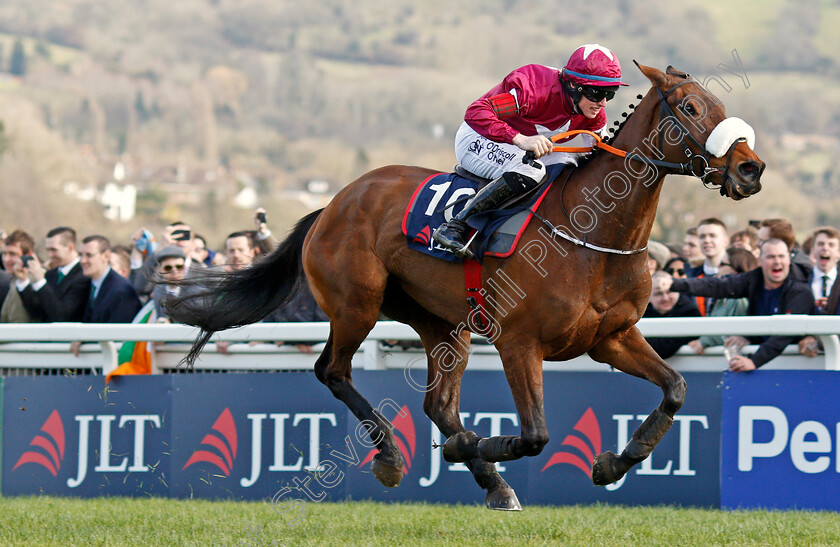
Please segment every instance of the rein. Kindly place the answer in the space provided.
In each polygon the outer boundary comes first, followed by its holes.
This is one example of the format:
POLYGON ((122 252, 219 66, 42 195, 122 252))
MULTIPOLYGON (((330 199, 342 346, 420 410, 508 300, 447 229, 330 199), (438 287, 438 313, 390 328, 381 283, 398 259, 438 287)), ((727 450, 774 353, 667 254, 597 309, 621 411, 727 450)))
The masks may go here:
MULTIPOLYGON (((671 119, 679 132, 686 157, 691 158, 685 163, 668 162, 625 151, 603 142, 601 136, 589 130, 572 130, 549 137, 553 143, 580 134, 590 135, 595 141, 595 145, 590 147, 553 146, 552 152, 587 153, 599 148, 614 155, 672 171, 672 173, 697 177, 708 188, 706 177, 722 170, 709 167, 710 153, 686 128, 667 103, 667 98, 676 88, 694 81, 688 78, 664 93, 657 88, 660 105, 660 125, 664 119, 671 119), (687 138, 703 152, 695 154, 686 142, 687 138)), ((647 250, 647 245, 639 249, 627 250, 613 249, 592 244, 561 231, 548 220, 531 210, 532 214, 542 221, 556 235, 576 245, 600 252, 619 255, 635 255, 647 250)), ((743 138, 732 143, 727 153, 726 170, 728 170, 736 144, 743 138)), ((660 130, 657 152, 664 156, 662 150, 664 142, 664 131, 660 130)), ((561 205, 562 203, 562 194, 572 170, 569 169, 561 189, 561 205)), ((525 162, 529 160, 530 151, 522 161, 525 162)), ((722 184, 721 193, 725 192, 722 184)))

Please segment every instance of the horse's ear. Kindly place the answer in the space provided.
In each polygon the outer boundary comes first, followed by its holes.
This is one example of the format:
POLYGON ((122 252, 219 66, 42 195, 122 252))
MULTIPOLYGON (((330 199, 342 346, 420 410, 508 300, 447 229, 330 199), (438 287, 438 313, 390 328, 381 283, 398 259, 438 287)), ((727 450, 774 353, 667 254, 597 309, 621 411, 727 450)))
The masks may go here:
POLYGON ((666 74, 684 79, 688 79, 690 74, 677 70, 673 66, 669 65, 666 70, 666 74))
POLYGON ((643 65, 634 60, 634 62, 639 69, 650 81, 655 87, 664 88, 670 87, 668 84, 668 76, 663 72, 661 70, 643 65))

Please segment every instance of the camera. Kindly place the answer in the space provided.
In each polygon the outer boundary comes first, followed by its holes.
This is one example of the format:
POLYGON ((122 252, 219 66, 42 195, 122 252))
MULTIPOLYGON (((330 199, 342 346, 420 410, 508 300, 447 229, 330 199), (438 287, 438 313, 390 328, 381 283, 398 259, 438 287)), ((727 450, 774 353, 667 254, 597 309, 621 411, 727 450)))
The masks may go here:
POLYGON ((264 212, 259 212, 255 215, 259 223, 266 223, 266 213, 264 212))
POLYGON ((172 241, 187 241, 191 239, 191 231, 187 229, 180 229, 172 231, 172 241))
POLYGON ((28 267, 30 262, 34 257, 30 255, 22 255, 21 260, 23 267, 28 267))

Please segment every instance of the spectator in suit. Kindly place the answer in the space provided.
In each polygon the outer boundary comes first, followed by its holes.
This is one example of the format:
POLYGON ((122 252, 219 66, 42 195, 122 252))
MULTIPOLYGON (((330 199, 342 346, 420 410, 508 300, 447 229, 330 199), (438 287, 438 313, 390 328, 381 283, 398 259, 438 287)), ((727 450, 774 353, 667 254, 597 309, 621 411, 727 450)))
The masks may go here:
POLYGON ((83 321, 87 323, 131 323, 133 319, 142 306, 135 290, 128 281, 111 269, 110 265, 110 244, 108 239, 100 235, 93 235, 85 238, 82 243, 81 264, 84 275, 90 280, 88 305, 86 306, 83 321))
POLYGON ((89 281, 83 274, 76 246, 76 232, 72 228, 61 226, 48 231, 46 239, 46 247, 49 258, 48 264, 51 268, 46 271, 37 259, 33 258, 29 263, 27 270, 28 276, 17 277, 16 288, 26 309, 35 320, 41 322, 78 322, 82 321, 89 294, 89 281))
MULTIPOLYGON (((644 314, 646 318, 677 317, 699 317, 700 313, 694 301, 690 296, 671 291, 670 287, 672 280, 671 276, 663 271, 657 271, 652 276, 652 290, 649 304, 644 314)), ((645 339, 662 359, 666 359, 672 356, 684 345, 691 341, 693 337, 683 337, 679 338, 669 337, 660 338, 652 337, 645 339)))
MULTIPOLYGON (((831 227, 824 227, 816 230, 813 235, 813 245, 811 255, 814 267, 810 282, 811 289, 814 296, 818 312, 825 315, 840 315, 840 276, 838 276, 840 257, 840 231, 831 227)), ((799 342, 800 353, 809 357, 815 357, 822 348, 821 344, 814 336, 807 336, 799 342)))
MULTIPOLYGON (((738 298, 747 297, 749 301, 747 316, 761 316, 783 314, 810 314, 815 312, 814 300, 809 286, 794 275, 791 267, 790 250, 786 243, 779 239, 772 238, 763 242, 760 249, 759 267, 745 273, 720 277, 690 278, 672 281, 671 290, 690 294, 726 298, 738 298)), ((793 336, 771 336, 751 341, 760 344, 758 350, 750 356, 736 355, 729 360, 729 370, 736 372, 755 370, 779 355, 787 345, 798 342, 801 337, 793 336)), ((737 347, 743 347, 748 341, 742 337, 737 347)))
MULTIPOLYGON (((28 269, 24 264, 24 260, 34 260, 34 238, 23 230, 14 230, 6 239, 3 245, 2 260, 5 269, 18 279, 28 277, 28 269)), ((10 286, 0 309, 0 322, 7 323, 27 323, 35 321, 24 306, 19 294, 20 293, 10 286)))
POLYGON ((840 231, 831 227, 823 227, 815 231, 813 235, 814 239, 812 253, 815 260, 815 265, 810 280, 810 285, 819 311, 823 312, 827 305, 830 291, 838 277, 838 263, 840 259, 840 231))

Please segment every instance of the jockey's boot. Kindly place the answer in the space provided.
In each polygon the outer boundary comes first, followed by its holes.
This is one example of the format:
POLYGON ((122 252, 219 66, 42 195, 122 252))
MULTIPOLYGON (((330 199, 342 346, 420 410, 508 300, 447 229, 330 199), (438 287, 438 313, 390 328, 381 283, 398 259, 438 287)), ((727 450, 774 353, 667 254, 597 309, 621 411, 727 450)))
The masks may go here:
POLYGON ((473 259, 474 255, 467 246, 467 235, 470 228, 465 221, 472 215, 490 210, 496 209, 515 196, 521 195, 537 186, 539 183, 533 179, 519 173, 507 172, 500 177, 490 182, 482 188, 466 203, 464 207, 452 220, 439 226, 433 233, 433 239, 441 246, 451 251, 458 257, 464 259, 473 259))

